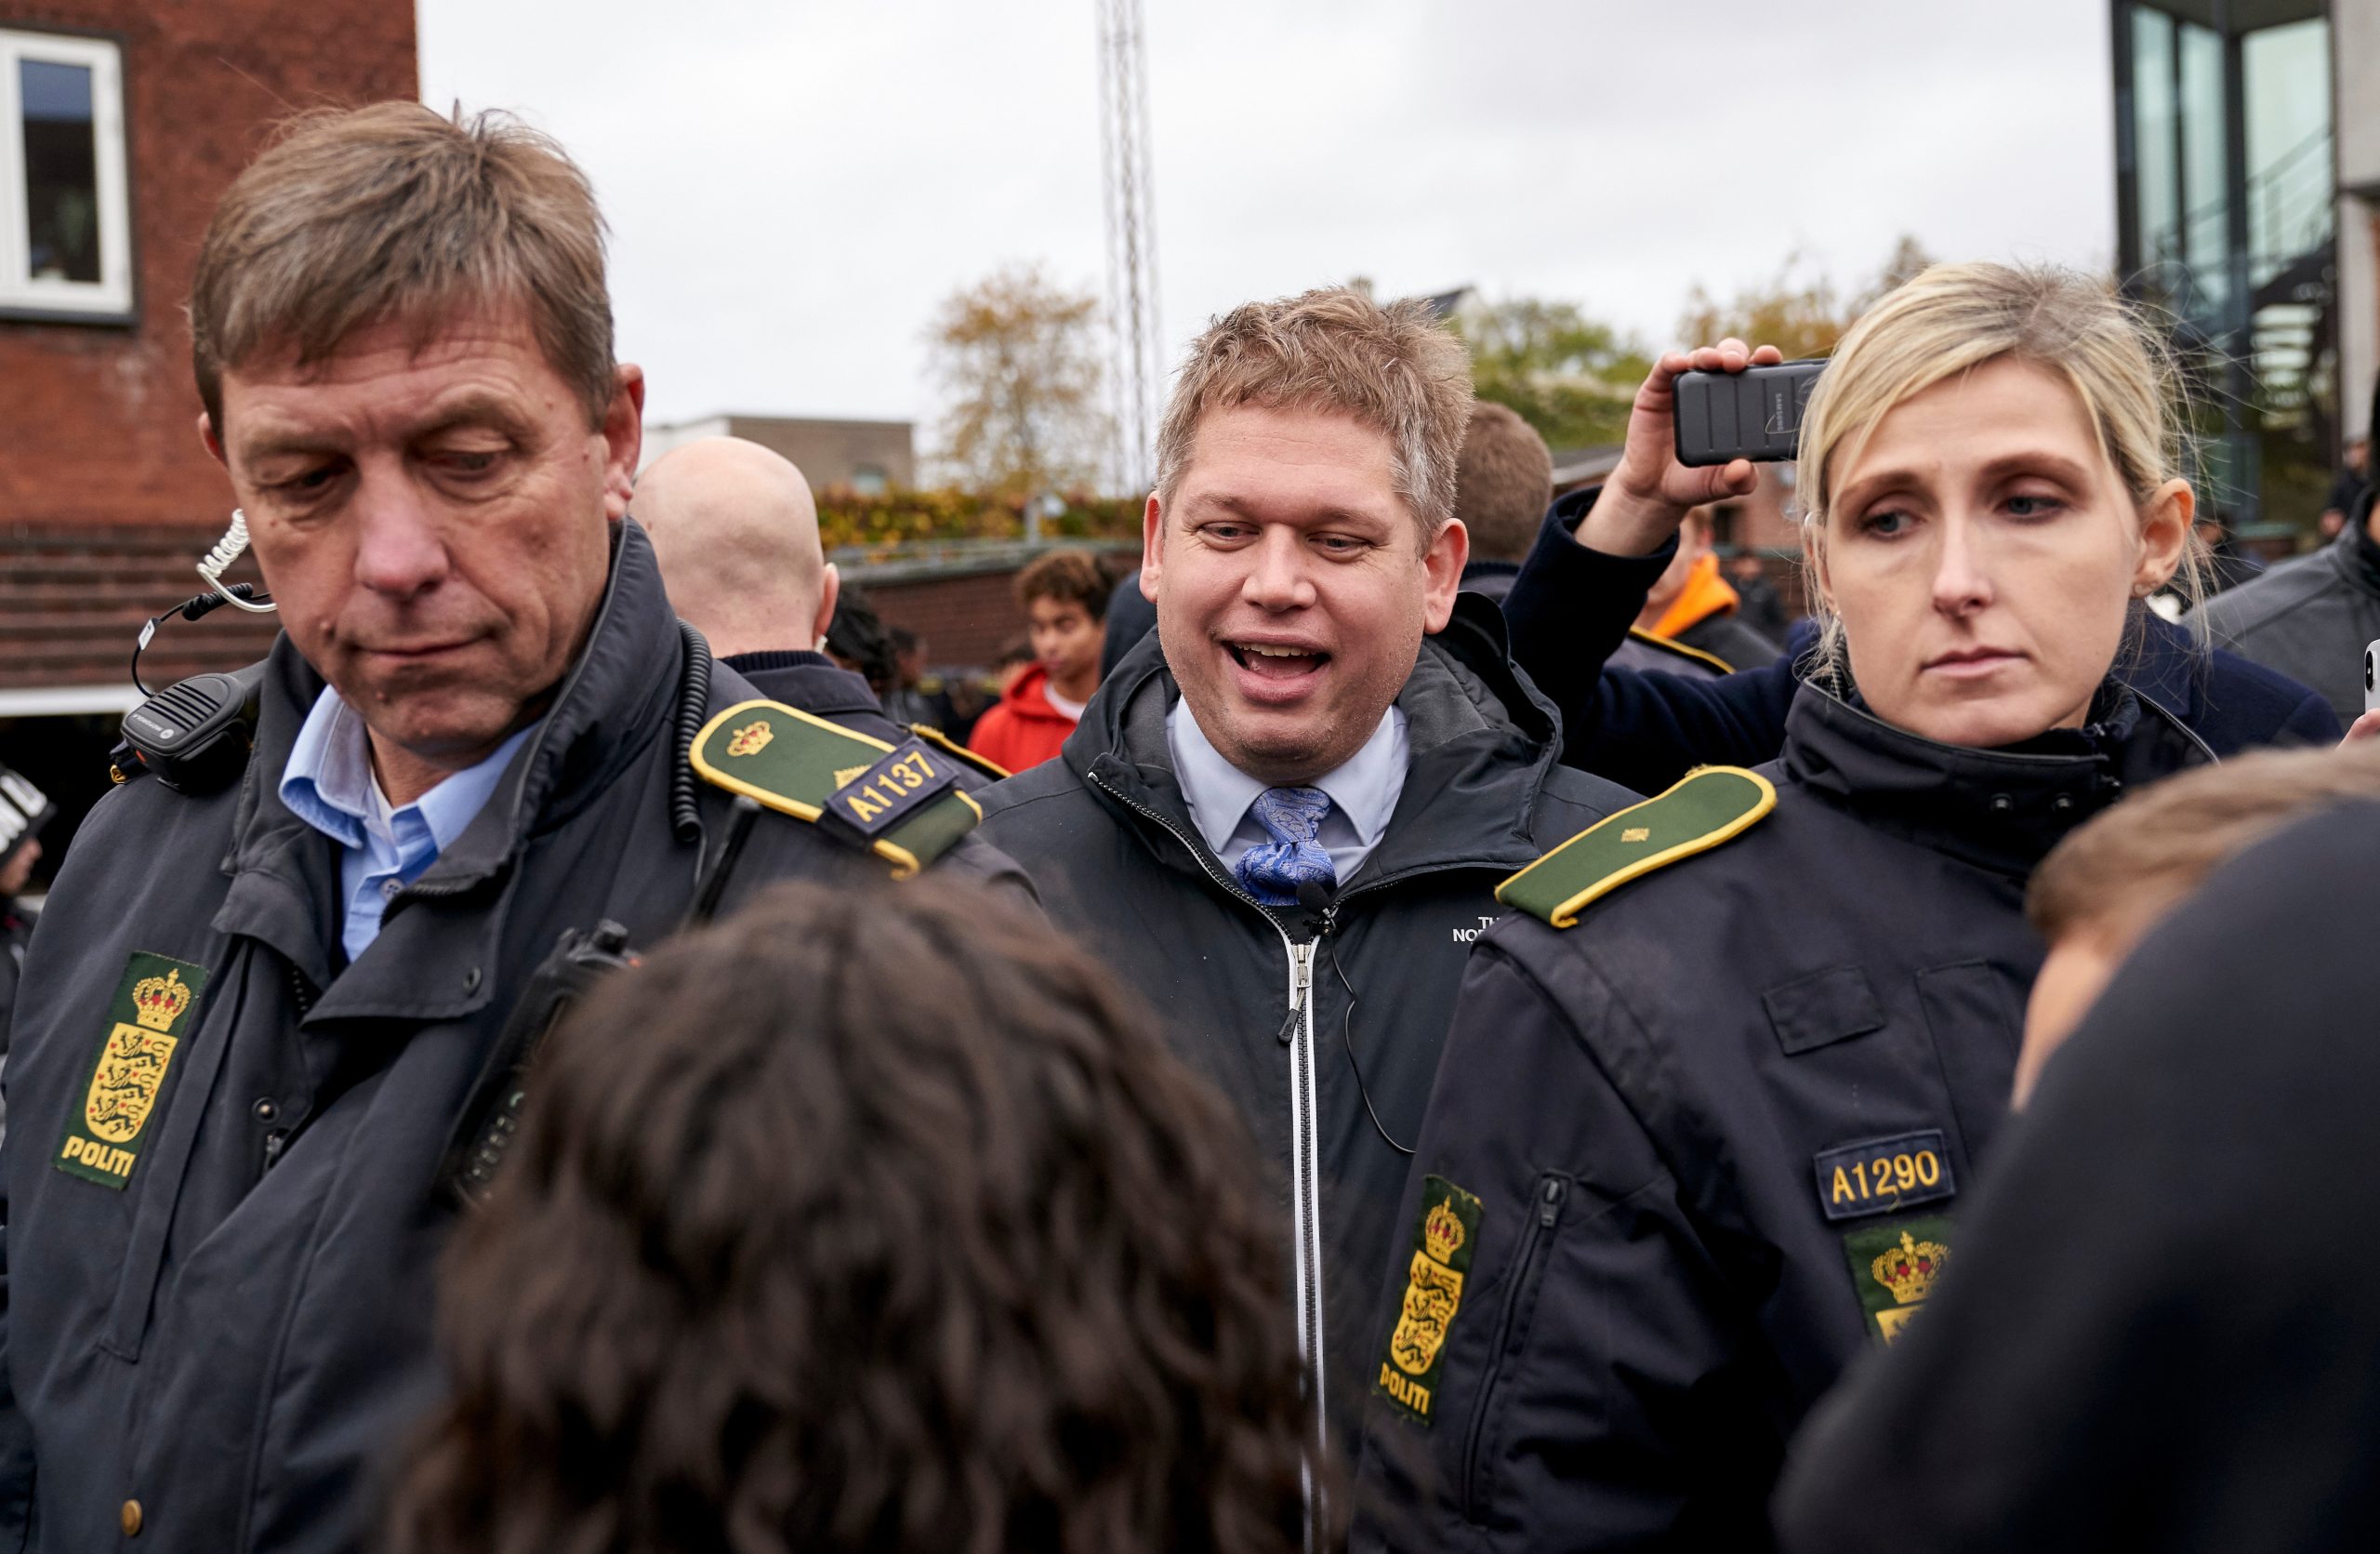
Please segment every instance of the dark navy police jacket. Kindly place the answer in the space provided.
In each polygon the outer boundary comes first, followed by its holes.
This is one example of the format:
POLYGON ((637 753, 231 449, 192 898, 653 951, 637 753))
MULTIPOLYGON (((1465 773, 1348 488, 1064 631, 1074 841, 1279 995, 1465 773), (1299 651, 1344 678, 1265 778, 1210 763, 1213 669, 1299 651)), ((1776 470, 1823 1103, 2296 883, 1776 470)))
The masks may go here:
MULTIPOLYGON (((7 1069, 5 1354, 0 1354, 0 1548, 333 1551, 363 1543, 390 1458, 441 1387, 431 1346, 433 1269, 453 1219, 433 1189, 448 1135, 515 997, 563 931, 611 917, 649 946, 679 923, 691 897, 696 850, 673 837, 668 804, 681 642, 641 529, 619 525, 608 591, 586 648, 483 811, 421 879, 392 901, 378 938, 351 964, 340 964, 337 850, 278 803, 277 777, 322 682, 284 637, 271 655, 253 756, 243 780, 217 795, 185 796, 139 777, 104 798, 75 838, 31 949, 7 1069), (138 1121, 137 1149, 108 1142, 138 1121)), ((883 866, 795 820, 767 815, 751 833, 730 902, 774 878, 882 879, 883 866)), ((1012 869, 971 837, 943 861, 1017 883, 1012 869)), ((759 694, 722 665, 710 687, 715 710, 759 694)), ((729 795, 700 787, 707 830, 719 836, 729 795)))
MULTIPOLYGON (((1717 680, 1608 666, 1675 547, 1643 557, 1612 556, 1578 544, 1571 533, 1598 492, 1591 487, 1558 499, 1503 604, 1514 658, 1561 711, 1568 738, 1564 760, 1644 793, 1659 792, 1699 764, 1757 764, 1775 756, 1817 632, 1807 621, 1795 625, 1782 657, 1717 680)), ((2194 731, 2219 756, 2264 745, 2335 743, 2344 732, 2324 698, 2303 684, 2228 651, 2200 649, 2188 631, 2143 609, 2140 647, 2120 669, 2126 682, 2194 731)))
POLYGON ((1408 714, 1411 765, 1382 842, 1323 912, 1259 905, 1207 847, 1191 817, 1172 766, 1164 717, 1180 697, 1155 633, 1144 636, 1096 694, 1062 756, 987 790, 983 836, 1030 870, 1051 919, 1078 936, 1161 1016, 1173 1050, 1236 1103, 1269 1169, 1296 1243, 1292 1267, 1302 1350, 1317 1365, 1316 1408, 1342 1444, 1351 1442, 1364 1404, 1355 1362, 1366 1351, 1366 1320, 1407 1172, 1397 1144, 1413 1144, 1472 943, 1498 912, 1495 885, 1560 840, 1633 801, 1633 795, 1555 764, 1558 721, 1505 657, 1501 620, 1487 600, 1463 595, 1444 632, 1426 638, 1397 703, 1408 714))
POLYGON ((1760 1549, 1767 1545, 1765 1505, 1788 1437, 1849 1360, 1899 1328, 1955 1242, 1954 1222, 2004 1116, 2025 1000, 2043 951, 2020 910, 2026 876, 2055 841, 2132 785, 2211 758, 2171 717, 2109 685, 2099 723, 2006 750, 1956 750, 1907 734, 1810 685, 1792 703, 1781 759, 1759 769, 1778 791, 1774 812, 1732 840, 1641 876, 1585 908, 1568 931, 1515 911, 1476 946, 1437 1075, 1368 1340, 1383 1387, 1424 1237, 1468 1258, 1449 1315, 1441 1294, 1431 1396, 1376 1401, 1359 1468, 1356 1549, 1760 1549), (1430 1213, 1452 1189, 1477 1205, 1471 1225, 1430 1213))
POLYGON ((2137 949, 2056 1059, 1965 1219, 1959 1272, 1885 1364, 1859 1367, 1819 1408, 1796 1441, 1775 1508, 1780 1544, 1805 1554, 2098 1554, 2135 1548, 2168 1554, 2343 1554, 2370 1548, 2380 1508, 2373 1449, 2380 1396, 2380 1180, 2371 1167, 2372 1116, 2380 1109, 2380 1044, 2372 1040, 2370 926, 2380 918, 2380 804, 2327 808, 2224 868, 2137 949))

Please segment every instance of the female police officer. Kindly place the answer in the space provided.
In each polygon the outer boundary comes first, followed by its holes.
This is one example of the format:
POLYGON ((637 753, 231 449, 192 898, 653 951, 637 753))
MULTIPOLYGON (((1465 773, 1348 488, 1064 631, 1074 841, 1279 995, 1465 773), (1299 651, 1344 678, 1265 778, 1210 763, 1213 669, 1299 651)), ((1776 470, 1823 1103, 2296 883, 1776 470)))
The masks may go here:
MULTIPOLYGON (((2026 874, 2056 839, 2132 785, 2211 757, 2188 731, 2110 677, 2146 596, 2187 566, 2193 496, 2175 467, 2159 353, 2108 288, 2064 272, 1936 266, 1882 301, 1846 335, 1807 407, 1798 462, 1812 587, 1828 620, 1819 662, 1792 704, 1782 758, 1753 772, 1713 767, 1574 838, 1499 892, 1514 911, 1479 942, 1403 1202, 1408 1233, 1381 1302, 1373 1417, 1361 1465, 1358 1547, 1762 1547, 1765 1505, 1787 1436, 1855 1352, 1902 1329, 1954 1253, 1953 1217, 2005 1109, 2023 1002, 2041 955, 2019 910, 2026 874)), ((1603 498, 1668 508, 1751 473, 1641 468, 1643 449, 1666 449, 1673 355, 1639 394, 1629 455, 1603 498)), ((1735 342, 1695 365, 1742 366, 1735 342)))

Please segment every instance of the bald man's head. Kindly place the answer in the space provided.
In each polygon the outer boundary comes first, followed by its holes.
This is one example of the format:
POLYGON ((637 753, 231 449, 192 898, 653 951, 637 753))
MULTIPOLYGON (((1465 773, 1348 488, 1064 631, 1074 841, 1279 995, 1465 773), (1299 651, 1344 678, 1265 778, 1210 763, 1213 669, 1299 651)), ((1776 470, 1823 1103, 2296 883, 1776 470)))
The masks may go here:
POLYGON ((749 441, 721 436, 690 442, 665 454, 639 475, 630 510, 651 537, 668 595, 679 615, 705 632, 718 656, 813 647, 832 617, 840 583, 834 568, 824 561, 813 495, 800 470, 779 455, 749 441))

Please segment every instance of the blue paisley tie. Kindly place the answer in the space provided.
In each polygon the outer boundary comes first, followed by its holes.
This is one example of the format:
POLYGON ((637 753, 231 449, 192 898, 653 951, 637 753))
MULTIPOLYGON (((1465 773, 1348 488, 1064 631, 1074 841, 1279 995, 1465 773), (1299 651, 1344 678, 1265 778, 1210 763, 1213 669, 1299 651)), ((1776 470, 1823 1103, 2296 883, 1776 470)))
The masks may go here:
POLYGON ((1330 808, 1330 799, 1319 789, 1302 787, 1266 789, 1252 802, 1251 812, 1271 840, 1250 849, 1234 868, 1236 877, 1260 902, 1272 906, 1296 905, 1298 886, 1311 882, 1331 888, 1337 877, 1329 854, 1316 839, 1317 825, 1330 808))

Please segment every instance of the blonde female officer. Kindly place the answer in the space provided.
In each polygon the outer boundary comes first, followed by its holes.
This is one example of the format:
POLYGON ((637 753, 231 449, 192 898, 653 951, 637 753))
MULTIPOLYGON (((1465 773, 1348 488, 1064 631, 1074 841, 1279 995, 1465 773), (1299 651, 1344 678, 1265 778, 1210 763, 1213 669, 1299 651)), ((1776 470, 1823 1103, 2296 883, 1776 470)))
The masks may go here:
MULTIPOLYGON (((2004 1114, 2026 993, 2043 953, 2020 913, 2026 875, 2057 839, 2135 785, 2212 757, 2188 731, 2112 677, 2146 597, 2188 567, 2193 493, 2179 474, 2162 358, 2151 337, 2106 286, 2067 273, 1977 264, 1934 267, 1880 302, 1846 335, 1808 405, 1799 458, 1809 576, 1827 621, 1821 662, 1796 694, 1781 759, 1752 771, 1713 767, 1580 835, 1502 888, 1511 912, 1477 946, 1404 1199, 1407 1234, 1380 1301, 1372 1419, 1360 1468, 1358 1548, 1761 1548, 1766 1500, 1789 1434, 1853 1354, 1904 1329, 1957 1249, 1955 1216, 2004 1114)), ((1622 467, 1603 498, 1682 507, 1750 471, 1694 472, 1622 467)), ((1656 368, 1636 414, 1665 418, 1678 356, 1656 368)))

